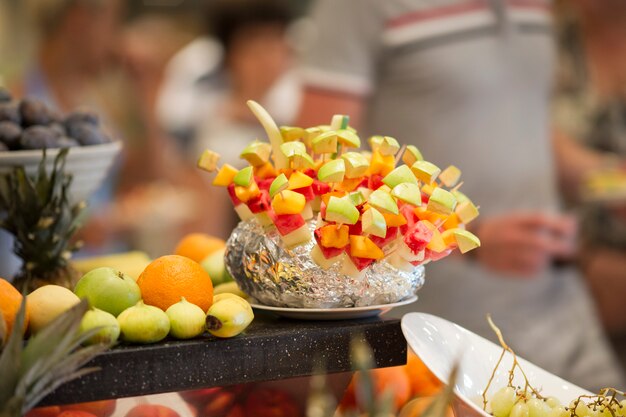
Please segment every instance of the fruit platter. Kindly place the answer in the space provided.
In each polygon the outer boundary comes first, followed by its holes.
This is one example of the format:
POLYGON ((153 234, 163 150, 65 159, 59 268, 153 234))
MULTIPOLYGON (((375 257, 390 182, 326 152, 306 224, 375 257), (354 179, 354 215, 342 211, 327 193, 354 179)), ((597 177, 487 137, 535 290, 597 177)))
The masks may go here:
POLYGON ((228 270, 244 292, 260 304, 285 309, 332 309, 394 304, 413 297, 424 281, 424 264, 445 258, 456 250, 465 253, 479 246, 480 240, 465 227, 478 216, 478 208, 461 190, 461 171, 453 165, 443 169, 425 160, 418 148, 412 145, 403 146, 391 136, 372 136, 367 140, 370 150, 359 150, 362 141, 346 115, 335 115, 329 124, 306 128, 276 125, 269 114, 255 102, 249 100, 248 105, 266 131, 269 142, 253 141, 240 154, 249 165, 239 170, 228 164, 220 164, 218 154, 208 149, 199 158, 198 167, 214 174, 213 185, 225 187, 241 221, 228 240, 225 260, 228 270))

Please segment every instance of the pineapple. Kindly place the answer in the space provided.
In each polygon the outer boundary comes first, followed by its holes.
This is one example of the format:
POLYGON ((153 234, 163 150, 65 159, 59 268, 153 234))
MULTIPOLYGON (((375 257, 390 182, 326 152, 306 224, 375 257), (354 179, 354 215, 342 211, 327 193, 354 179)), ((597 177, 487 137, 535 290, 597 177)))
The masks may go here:
POLYGON ((5 212, 5 217, 0 222, 0 226, 15 236, 14 251, 23 261, 22 270, 13 283, 19 288, 25 288, 29 292, 43 285, 50 284, 60 285, 71 289, 80 277, 68 262, 72 253, 79 248, 80 242, 71 243, 71 238, 79 226, 79 216, 85 206, 84 202, 71 205, 68 194, 72 176, 64 172, 65 160, 69 149, 63 149, 57 154, 50 175, 45 170, 46 155, 45 150, 36 176, 32 178, 27 175, 23 167, 17 167, 10 173, 0 179, 0 213, 5 212))
POLYGON ((97 368, 80 368, 98 354, 110 347, 104 344, 81 347, 81 343, 100 330, 96 328, 81 334, 80 325, 82 318, 88 307, 87 300, 83 301, 61 315, 35 336, 31 337, 24 345, 21 333, 25 316, 25 301, 21 306, 13 329, 0 355, 0 417, 20 417, 32 408, 48 394, 63 383, 97 370, 97 368))

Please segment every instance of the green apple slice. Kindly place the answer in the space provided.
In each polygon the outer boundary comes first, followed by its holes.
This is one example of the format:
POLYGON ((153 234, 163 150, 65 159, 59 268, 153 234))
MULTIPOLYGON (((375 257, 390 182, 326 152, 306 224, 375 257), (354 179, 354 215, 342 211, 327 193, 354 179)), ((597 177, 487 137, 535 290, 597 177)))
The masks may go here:
POLYGON ((441 172, 438 178, 445 186, 450 187, 454 187, 458 182, 461 176, 461 170, 452 164, 445 169, 441 172))
POLYGON ((263 165, 269 161, 271 150, 271 145, 268 143, 257 141, 251 143, 241 152, 240 157, 246 160, 250 165, 254 166, 258 166, 263 165))
POLYGON ((343 159, 336 159, 328 162, 319 168, 318 173, 318 179, 323 182, 328 183, 342 182, 344 178, 345 172, 345 163, 343 159))
POLYGON ((350 179, 354 178, 358 178, 364 175, 369 167, 369 160, 365 156, 360 153, 356 152, 346 152, 341 155, 341 157, 345 162, 345 176, 350 179))
POLYGON ((362 216, 362 231, 369 234, 383 238, 386 236, 387 230, 386 222, 384 216, 375 208, 371 207, 364 212, 362 216))
POLYGON ((359 191, 355 191, 350 193, 343 197, 341 198, 346 198, 350 200, 353 205, 358 206, 366 202, 367 201, 364 195, 359 191))
POLYGON ((335 131, 327 131, 315 137, 312 141, 312 148, 315 153, 324 154, 331 154, 337 152, 337 135, 335 131))
POLYGON ((213 172, 217 170, 217 164, 220 158, 219 154, 213 151, 206 149, 199 158, 197 162, 197 167, 205 171, 209 172, 213 172))
POLYGON ((307 135, 304 129, 300 127, 282 126, 281 125, 280 130, 284 142, 288 142, 301 140, 307 135))
POLYGON ((315 163, 312 157, 307 153, 300 154, 295 154, 292 158, 292 168, 298 170, 303 170, 314 167, 315 163))
POLYGON ((334 197, 336 196, 331 196, 327 204, 325 220, 341 224, 356 224, 360 214, 357 208, 353 205, 349 199, 334 197))
POLYGON ((287 189, 289 184, 289 181, 283 172, 275 178, 272 182, 270 186, 269 191, 270 198, 274 199, 274 196, 283 191, 287 189))
POLYGON ((320 127, 310 127, 305 129, 305 134, 303 138, 303 141, 307 147, 308 148, 312 148, 312 140, 324 132, 322 130, 320 127))
POLYGON ((409 183, 402 183, 395 186, 391 191, 391 195, 397 199, 416 206, 421 206, 422 202, 421 197, 421 192, 417 184, 409 183))
POLYGON ((341 129, 336 131, 338 142, 342 145, 346 147, 359 148, 361 144, 360 139, 356 133, 348 129, 341 129))
POLYGON ((457 201, 453 194, 448 191, 442 188, 436 187, 432 193, 428 201, 427 210, 437 213, 445 215, 449 215, 453 213, 456 207, 457 201))
POLYGON ((418 183, 417 179, 409 167, 403 164, 399 166, 393 170, 382 179, 382 182, 388 186, 393 189, 398 185, 404 183, 408 183, 417 185, 418 183))
POLYGON ((456 206, 455 212, 460 221, 465 224, 468 224, 476 218, 477 218, 479 214, 479 210, 473 203, 473 202, 468 199, 461 202, 456 206))
POLYGON ((416 161, 423 161, 424 159, 421 153, 418 148, 413 145, 408 145, 402 157, 402 161, 408 166, 412 167, 416 161))
POLYGON ((441 172, 440 168, 434 164, 428 161, 420 160, 411 165, 411 169, 414 174, 418 179, 426 184, 429 184, 433 182, 441 172))
POLYGON ((454 231, 454 236, 458 246, 461 253, 465 253, 476 248, 481 246, 480 240, 477 236, 470 232, 462 229, 459 229, 454 231))
POLYGON ((242 169, 234 176, 233 181, 236 185, 244 187, 248 187, 252 183, 253 179, 253 169, 252 165, 242 169))
POLYGON ((451 192, 455 197, 457 200, 457 201, 459 204, 470 200, 465 194, 457 190, 452 190, 451 192))
POLYGON ((384 213, 398 214, 399 212, 398 207, 396 202, 390 194, 384 190, 378 189, 371 193, 368 199, 368 203, 373 207, 379 210, 384 213))
POLYGON ((346 115, 337 114, 332 117, 330 126, 332 130, 347 129, 348 127, 349 121, 349 117, 350 116, 346 115))
POLYGON ((286 158, 291 159, 293 156, 298 155, 306 154, 306 149, 305 145, 301 142, 287 142, 280 145, 280 149, 282 153, 286 158))
POLYGON ((383 141, 384 136, 378 135, 373 135, 375 136, 371 136, 368 140, 368 142, 372 151, 377 151, 380 147, 383 141))
POLYGON ((388 136, 383 136, 382 140, 378 148, 379 153, 384 156, 395 155, 399 151, 400 147, 399 143, 395 138, 388 136))

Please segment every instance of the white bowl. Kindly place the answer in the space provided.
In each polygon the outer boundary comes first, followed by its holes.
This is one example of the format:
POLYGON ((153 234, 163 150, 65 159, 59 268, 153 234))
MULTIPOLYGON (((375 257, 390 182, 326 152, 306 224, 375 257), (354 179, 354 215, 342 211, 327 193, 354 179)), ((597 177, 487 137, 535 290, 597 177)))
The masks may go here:
MULTIPOLYGON (((70 148, 66 161, 65 171, 73 175, 73 180, 70 188, 71 192, 71 198, 76 201, 87 199, 102 184, 113 164, 122 147, 121 141, 114 142, 105 144, 70 148)), ((0 174, 4 174, 18 166, 24 166, 28 175, 36 173, 43 154, 43 150, 20 150, 0 152, 0 174)), ((49 170, 53 166, 54 159, 61 149, 50 149, 46 151, 47 159, 46 165, 49 170)))
MULTIPOLYGON (((409 345, 425 364, 442 383, 447 384, 447 379, 454 364, 460 360, 460 369, 454 388, 455 397, 453 408, 456 417, 493 417, 482 409, 482 395, 502 351, 501 347, 453 323, 438 317, 423 313, 409 313, 402 318, 402 330, 409 345)), ((591 393, 544 370, 523 359, 518 356, 518 361, 526 374, 531 385, 541 390, 542 395, 557 397, 565 406, 580 395, 590 395, 591 393)), ((488 399, 500 388, 508 384, 508 371, 512 364, 512 355, 507 352, 498 369, 487 395, 488 399)), ((513 383, 520 386, 524 386, 521 374, 517 370, 513 383)))

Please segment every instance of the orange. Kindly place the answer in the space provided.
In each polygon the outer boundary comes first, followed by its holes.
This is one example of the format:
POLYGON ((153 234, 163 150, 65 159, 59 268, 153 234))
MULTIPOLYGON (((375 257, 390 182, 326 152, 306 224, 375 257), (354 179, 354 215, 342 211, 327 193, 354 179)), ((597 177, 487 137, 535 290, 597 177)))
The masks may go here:
POLYGON ((432 372, 428 369, 417 355, 410 350, 408 351, 407 363, 404 368, 410 380, 412 396, 432 396, 438 393, 442 389, 442 384, 432 372))
POLYGON ((168 255, 156 259, 148 265, 138 278, 137 283, 141 290, 144 303, 157 307, 165 311, 173 304, 178 303, 183 296, 188 302, 198 305, 205 313, 212 304, 213 296, 213 285, 207 272, 195 261, 183 256, 175 255, 168 255))
MULTIPOLYGON (((403 366, 373 369, 369 371, 371 375, 374 385, 374 390, 377 398, 380 399, 384 392, 391 392, 393 400, 394 411, 398 410, 408 401, 411 396, 411 390, 410 381, 405 371, 403 366)), ((354 373, 354 375, 345 393, 340 405, 342 410, 352 410, 356 408, 356 396, 355 387, 362 383, 360 380, 362 378, 360 372, 354 373)))
MULTIPOLYGON (((398 417, 420 417, 426 410, 430 405, 435 397, 418 397, 413 399, 406 404, 401 410, 398 417)), ((447 407, 446 410, 445 417, 455 417, 451 407, 447 407)))
POLYGON ((201 233, 193 233, 187 235, 180 240, 174 252, 174 254, 187 257, 197 262, 201 262, 203 260, 209 255, 225 246, 225 242, 224 240, 201 233))
MULTIPOLYGON (((14 322, 22 301, 22 294, 10 283, 0 277, 0 314, 4 319, 7 332, 7 338, 11 333, 14 322)), ((26 329, 28 321, 28 316, 27 314, 24 325, 24 329, 26 329)))

